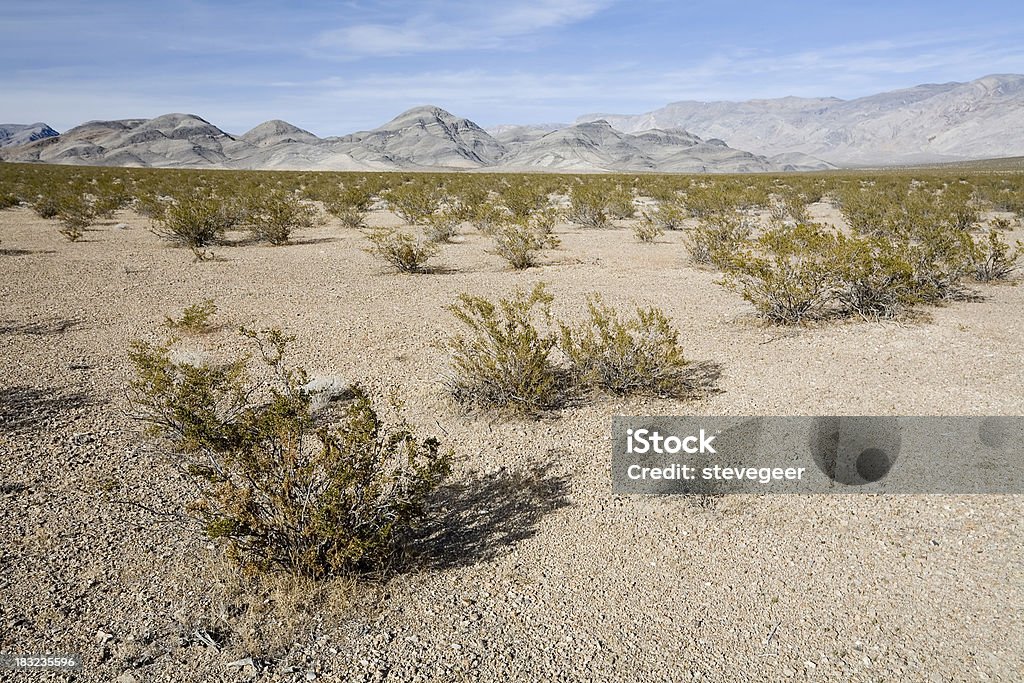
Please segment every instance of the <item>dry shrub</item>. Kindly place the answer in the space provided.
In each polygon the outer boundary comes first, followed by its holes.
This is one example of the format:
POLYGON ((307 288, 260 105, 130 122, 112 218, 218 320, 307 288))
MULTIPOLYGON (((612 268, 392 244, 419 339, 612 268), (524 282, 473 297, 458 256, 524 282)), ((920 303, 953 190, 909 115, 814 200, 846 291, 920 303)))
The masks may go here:
POLYGON ((170 328, 196 334, 208 333, 214 329, 210 319, 217 313, 217 307, 212 299, 205 299, 204 301, 189 306, 184 309, 181 316, 176 319, 165 315, 165 324, 170 328))
POLYGON ((419 439, 404 422, 387 426, 365 393, 357 387, 335 421, 320 421, 312 411, 305 372, 284 363, 288 338, 275 329, 259 333, 245 330, 263 361, 263 376, 256 378, 243 357, 221 365, 174 360, 168 347, 134 343, 130 356, 136 374, 129 387, 134 414, 172 442, 179 453, 181 471, 199 487, 199 496, 189 508, 211 538, 226 540, 231 558, 245 567, 263 571, 277 569, 314 578, 342 574, 378 574, 387 570, 408 534, 424 518, 426 499, 449 473, 450 456, 434 438, 419 439))
POLYGON ((560 348, 569 360, 574 379, 579 384, 615 394, 644 394, 657 396, 684 397, 692 391, 687 361, 679 344, 678 333, 662 310, 654 307, 636 309, 634 318, 624 320, 616 310, 604 304, 597 294, 588 298, 589 319, 575 326, 560 325, 560 348))
POLYGON ((403 273, 419 273, 425 271, 427 261, 439 253, 439 248, 434 241, 418 239, 411 234, 389 229, 376 229, 367 234, 367 238, 371 244, 367 252, 384 260, 403 273))
POLYGON ((475 408, 492 408, 519 414, 534 415, 559 406, 565 398, 563 375, 552 359, 557 336, 538 327, 550 323, 550 306, 552 298, 540 283, 528 294, 518 289, 512 297, 493 301, 463 293, 449 309, 465 329, 465 334, 458 334, 449 339, 448 346, 452 356, 453 374, 449 381, 450 390, 459 402, 475 408))
POLYGON ((560 243, 557 237, 548 233, 544 232, 546 220, 542 215, 540 226, 533 217, 527 222, 509 222, 494 233, 494 247, 490 252, 506 260, 513 269, 522 270, 536 265, 537 256, 544 248, 556 248, 560 243))

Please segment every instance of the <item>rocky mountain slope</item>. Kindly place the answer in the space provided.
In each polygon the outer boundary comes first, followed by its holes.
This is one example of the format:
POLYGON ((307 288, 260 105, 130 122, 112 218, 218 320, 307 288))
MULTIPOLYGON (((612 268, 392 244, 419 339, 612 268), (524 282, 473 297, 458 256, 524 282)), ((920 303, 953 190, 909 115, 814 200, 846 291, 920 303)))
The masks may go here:
POLYGON ((800 152, 840 165, 874 165, 918 163, 1024 155, 1024 75, 991 75, 966 83, 922 85, 846 101, 834 98, 787 98, 738 102, 677 102, 640 115, 593 114, 580 117, 577 122, 604 120, 627 134, 652 129, 681 127, 700 136, 721 138, 736 147, 770 155, 800 152))
POLYGON ((681 129, 648 131, 637 135, 623 134, 604 121, 551 129, 510 126, 498 139, 472 122, 433 106, 412 108, 381 127, 340 137, 322 138, 281 120, 268 121, 237 137, 192 114, 169 114, 152 119, 89 122, 60 135, 5 148, 0 154, 4 160, 118 166, 341 170, 424 170, 437 169, 543 171, 660 171, 731 172, 822 169, 830 165, 798 153, 782 162, 731 148, 718 139, 706 141, 681 129))
POLYGON ((59 133, 46 124, 42 123, 34 123, 32 124, 0 124, 0 147, 19 145, 26 144, 44 138, 56 136, 59 133))

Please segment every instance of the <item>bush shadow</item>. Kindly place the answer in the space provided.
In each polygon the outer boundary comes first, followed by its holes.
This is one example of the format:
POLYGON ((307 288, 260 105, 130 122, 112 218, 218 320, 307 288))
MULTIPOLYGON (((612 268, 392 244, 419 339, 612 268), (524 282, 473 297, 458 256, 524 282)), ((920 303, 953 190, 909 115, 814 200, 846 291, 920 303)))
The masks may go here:
POLYGON ((468 566, 496 558, 511 550, 515 545, 534 536, 541 519, 549 513, 569 505, 568 492, 568 477, 550 473, 551 464, 538 465, 527 473, 515 473, 504 469, 488 474, 475 473, 464 479, 442 487, 435 499, 436 507, 427 525, 419 530, 407 549, 407 556, 400 569, 408 571, 421 569, 440 570, 468 566))
POLYGON ((79 325, 81 321, 76 318, 58 318, 39 322, 27 322, 5 321, 0 322, 0 335, 32 335, 41 336, 57 334, 61 334, 79 325))
POLYGON ((0 430, 12 433, 31 431, 62 418, 67 411, 82 407, 90 403, 88 395, 83 392, 56 387, 13 386, 0 388, 0 430))

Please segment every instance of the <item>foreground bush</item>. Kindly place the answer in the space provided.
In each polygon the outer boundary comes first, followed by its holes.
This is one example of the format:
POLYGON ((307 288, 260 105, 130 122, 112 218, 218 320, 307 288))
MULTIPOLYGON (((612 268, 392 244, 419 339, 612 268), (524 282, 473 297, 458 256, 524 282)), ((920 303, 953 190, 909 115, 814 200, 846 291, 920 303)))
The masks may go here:
POLYGON ((449 309, 466 330, 454 336, 447 343, 452 356, 453 374, 450 380, 450 389, 457 400, 466 405, 478 408, 492 408, 522 414, 535 414, 557 407, 564 398, 563 374, 552 359, 557 337, 538 328, 538 324, 549 324, 551 297, 540 283, 528 294, 518 290, 511 298, 500 299, 495 303, 484 298, 463 294, 449 309))
POLYGON ((777 225, 764 232, 761 236, 738 247, 735 253, 722 260, 726 286, 736 290, 755 307, 761 316, 772 322, 783 324, 797 324, 821 316, 831 302, 835 288, 836 237, 821 226, 810 224, 798 224, 794 226, 777 225))
POLYGON ((494 233, 495 246, 490 252, 506 260, 513 269, 522 270, 536 265, 537 256, 544 248, 556 248, 560 243, 557 237, 545 232, 546 220, 545 214, 540 214, 540 223, 532 219, 525 223, 517 222, 507 223, 494 233))
POLYGON ((750 235, 751 229, 749 223, 736 213, 716 213, 700 219, 698 225, 685 231, 684 242, 692 262, 698 265, 716 265, 720 267, 750 235))
POLYGON ((61 224, 59 231, 68 241, 76 241, 84 235, 85 228, 92 224, 96 217, 96 213, 91 203, 84 195, 76 194, 69 194, 61 198, 56 216, 61 224))
POLYGON ((574 379, 578 384, 617 394, 643 394, 666 397, 684 397, 692 391, 687 362, 678 341, 678 334, 662 310, 655 308, 637 308, 634 318, 623 320, 616 310, 604 304, 599 296, 593 295, 588 300, 589 319, 576 326, 560 325, 560 347, 570 362, 574 379))
POLYGON ((435 242, 428 240, 420 240, 407 233, 386 229, 377 229, 370 232, 367 237, 371 245, 366 251, 371 254, 383 259, 401 272, 408 273, 415 273, 424 272, 428 260, 438 254, 439 248, 435 242))
POLYGON ((311 227, 314 223, 315 213, 312 207, 302 203, 295 195, 279 190, 259 190, 247 197, 245 201, 245 215, 246 227, 256 240, 265 241, 277 246, 287 244, 293 231, 299 228, 311 227))
POLYGON ((570 194, 570 205, 567 215, 569 220, 584 227, 595 228, 604 228, 610 225, 608 198, 601 187, 591 184, 577 184, 572 187, 570 194))
POLYGON ((1015 250, 1011 252, 1011 246, 1001 238, 998 229, 992 228, 988 232, 984 240, 976 245, 973 261, 974 265, 974 276, 978 281, 985 282, 1007 279, 1015 271, 1024 245, 1018 240, 1015 250))
POLYGON ((155 226, 152 231, 162 238, 177 245, 195 248, 210 246, 222 242, 226 232, 237 225, 241 218, 239 208, 224 198, 213 195, 197 194, 179 197, 171 204, 165 207, 162 214, 155 217, 155 226))
POLYGON ((217 313, 217 306, 211 298, 186 307, 179 318, 173 318, 165 315, 165 323, 169 328, 195 334, 201 334, 209 332, 214 329, 210 319, 217 313))
POLYGON ((255 342, 271 378, 257 381, 241 359, 221 365, 176 362, 167 347, 135 343, 130 356, 136 372, 130 388, 134 413, 157 432, 172 439, 182 455, 181 470, 199 486, 200 496, 190 510, 201 520, 209 537, 227 540, 231 556, 242 565, 262 570, 280 569, 313 577, 344 573, 375 573, 386 569, 409 531, 424 517, 424 503, 449 472, 450 458, 435 438, 418 439, 403 422, 390 428, 384 424, 366 394, 357 389, 336 420, 321 425, 311 412, 305 372, 284 363, 287 340, 278 330, 261 334, 246 332, 255 342))

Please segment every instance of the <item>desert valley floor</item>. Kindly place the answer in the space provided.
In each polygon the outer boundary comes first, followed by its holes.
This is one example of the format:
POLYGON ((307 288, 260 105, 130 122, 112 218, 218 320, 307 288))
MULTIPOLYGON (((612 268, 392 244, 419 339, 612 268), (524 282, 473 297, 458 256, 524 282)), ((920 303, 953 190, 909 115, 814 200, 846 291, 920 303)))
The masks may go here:
MULTIPOLYGON (((639 244, 627 229, 590 230, 559 223, 560 248, 543 254, 541 266, 515 273, 487 251, 490 241, 470 228, 441 252, 441 273, 397 275, 364 251, 365 237, 332 221, 298 233, 290 246, 216 247, 220 260, 194 264, 191 252, 166 246, 130 211, 93 226, 74 244, 25 207, 0 212, 0 420, 0 650, 81 652, 85 668, 50 680, 142 682, 240 680, 396 681, 623 680, 1018 681, 1024 676, 1024 496, 728 496, 711 500, 613 496, 609 479, 609 421, 616 414, 855 415, 1024 415, 1024 286, 977 286, 983 300, 927 309, 930 321, 829 323, 794 329, 765 326, 738 295, 716 284, 720 274, 688 265, 678 232, 669 231, 654 244, 639 244), (397 389, 411 423, 456 449, 457 467, 440 501, 436 529, 413 549, 422 559, 386 581, 356 585, 338 580, 307 594, 272 584, 236 585, 218 547, 166 515, 188 500, 189 488, 124 411, 130 341, 165 337, 164 318, 207 297, 215 299, 220 330, 178 344, 220 353, 241 346, 237 325, 276 326, 296 337, 291 358, 313 373, 338 373, 383 395, 397 389), (689 358, 721 364, 716 392, 698 401, 601 399, 534 421, 466 415, 448 398, 442 381, 449 364, 442 343, 455 324, 446 308, 461 291, 492 297, 548 282, 557 316, 581 316, 587 293, 598 292, 611 304, 659 305, 674 319, 689 358)), ((810 211, 821 220, 840 220, 832 207, 815 203, 810 211)), ((392 213, 374 211, 370 225, 399 225, 392 213)), ((7 671, 1 680, 38 680, 7 671)))

